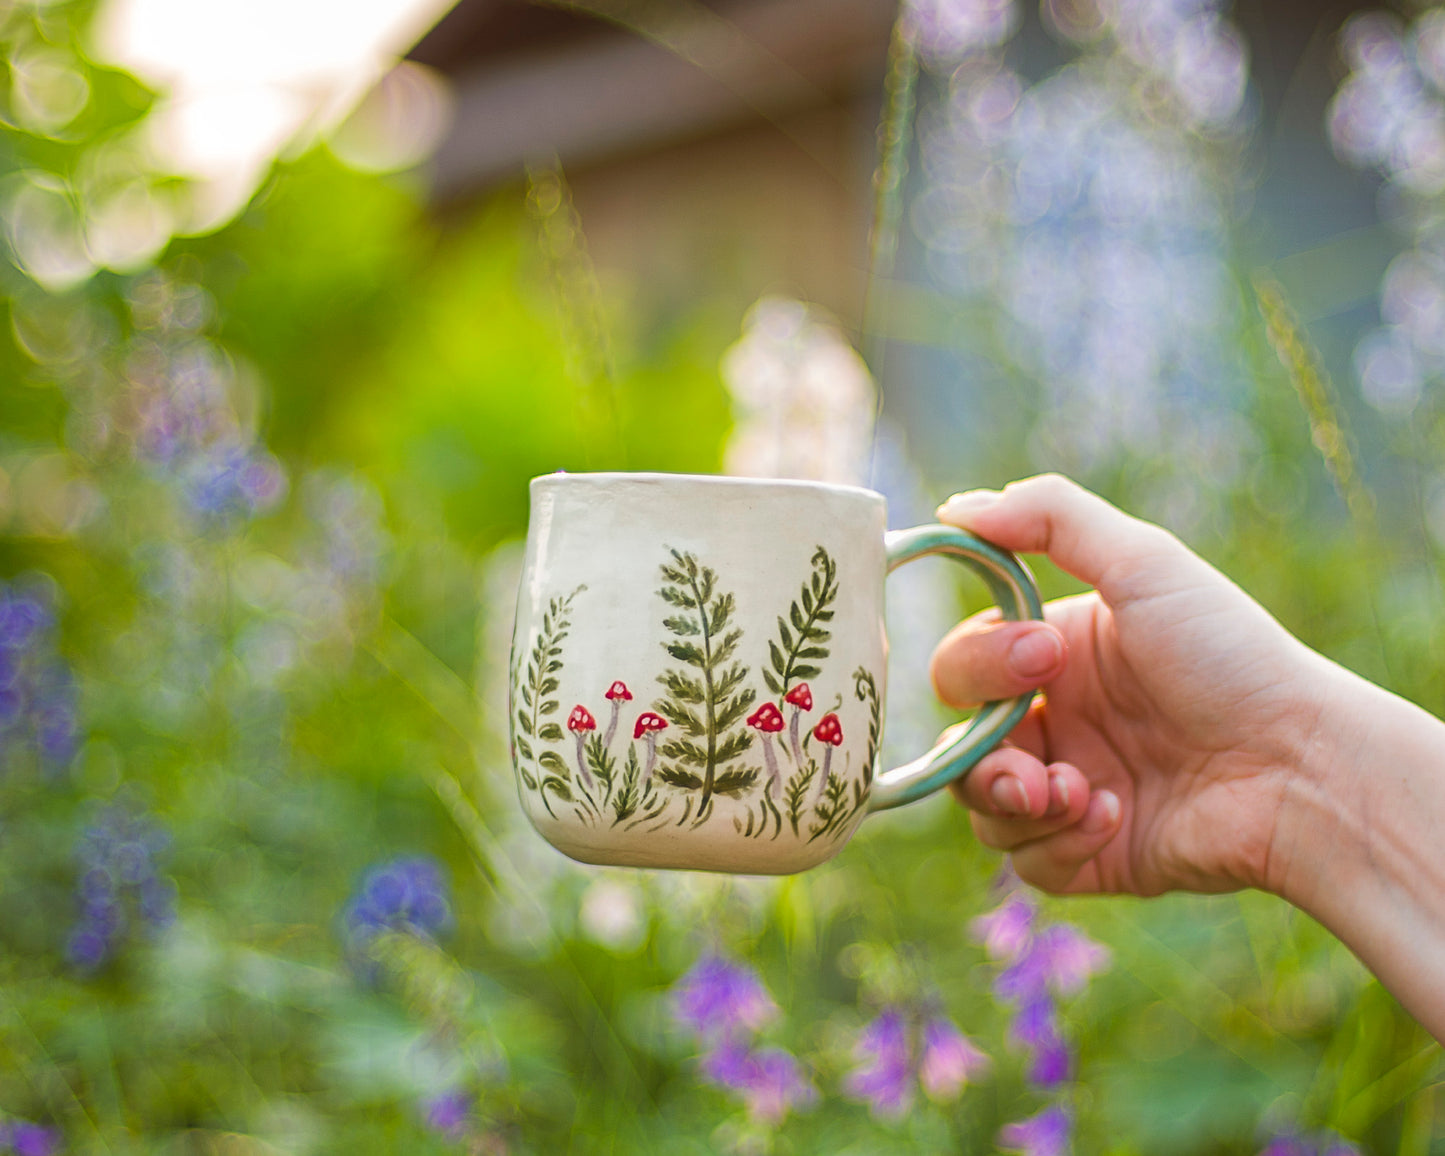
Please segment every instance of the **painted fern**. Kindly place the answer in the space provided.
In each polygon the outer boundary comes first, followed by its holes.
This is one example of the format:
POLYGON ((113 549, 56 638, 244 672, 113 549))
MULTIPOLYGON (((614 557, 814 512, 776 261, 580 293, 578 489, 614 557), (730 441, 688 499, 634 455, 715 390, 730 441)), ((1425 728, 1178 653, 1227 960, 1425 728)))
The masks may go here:
POLYGON ((549 791, 564 801, 572 801, 570 768, 554 751, 542 749, 541 743, 561 742, 565 736, 559 723, 551 719, 561 705, 554 696, 559 686, 564 641, 571 627, 570 615, 573 601, 587 587, 580 586, 564 597, 553 597, 543 617, 537 639, 529 656, 524 677, 519 678, 518 696, 521 701, 511 719, 513 739, 523 783, 530 789, 539 790, 544 806, 553 814, 547 796, 549 791), (535 763, 537 770, 535 776, 526 766, 527 762, 535 763))
POLYGON ((816 663, 828 657, 831 632, 823 626, 835 616, 832 607, 838 593, 837 565, 820 544, 811 559, 813 574, 802 586, 799 598, 792 602, 787 619, 778 617, 778 638, 769 642, 770 669, 763 669, 763 678, 770 691, 780 699, 796 683, 817 677, 822 671, 816 663))
POLYGON ((754 736, 741 722, 756 697, 754 689, 742 686, 750 671, 734 660, 743 631, 730 627, 735 609, 735 596, 718 590, 716 572, 701 565, 693 554, 671 550, 671 561, 661 564, 663 583, 657 594, 676 612, 663 621, 673 640, 662 645, 679 666, 667 670, 657 678, 667 692, 653 707, 677 729, 678 736, 658 745, 663 761, 656 774, 664 782, 697 795, 695 811, 690 802, 683 815, 694 814, 696 823, 707 819, 715 795, 739 795, 754 787, 761 771, 757 767, 732 765, 751 747, 754 736))

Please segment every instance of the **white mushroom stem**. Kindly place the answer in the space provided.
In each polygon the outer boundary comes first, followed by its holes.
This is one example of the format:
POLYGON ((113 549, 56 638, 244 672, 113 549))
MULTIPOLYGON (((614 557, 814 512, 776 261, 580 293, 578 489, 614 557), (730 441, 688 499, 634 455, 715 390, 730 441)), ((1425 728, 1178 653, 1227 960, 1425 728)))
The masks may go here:
POLYGON ((650 782, 656 759, 656 746, 657 736, 655 731, 650 731, 645 734, 645 740, 647 748, 647 760, 642 779, 642 785, 645 789, 650 782))
POLYGON ((801 710, 797 705, 793 705, 789 734, 793 753, 796 764, 801 768, 803 760, 799 737, 799 719, 801 710))
POLYGON ((590 788, 595 784, 586 764, 585 747, 585 732, 579 730, 574 732, 577 746, 577 754, 580 777, 586 786, 590 788))
POLYGON ((826 787, 830 774, 831 757, 833 746, 827 744, 824 754, 824 760, 817 795, 815 801, 821 802, 826 792, 826 787))
POLYGON ((765 792, 771 797, 777 798, 777 790, 780 784, 780 774, 774 753, 772 749, 772 733, 763 733, 763 752, 769 775, 769 781, 765 792))
POLYGON ((611 746, 618 723, 620 711, 620 698, 614 698, 611 703, 612 712, 610 721, 604 737, 604 748, 610 751, 611 746))

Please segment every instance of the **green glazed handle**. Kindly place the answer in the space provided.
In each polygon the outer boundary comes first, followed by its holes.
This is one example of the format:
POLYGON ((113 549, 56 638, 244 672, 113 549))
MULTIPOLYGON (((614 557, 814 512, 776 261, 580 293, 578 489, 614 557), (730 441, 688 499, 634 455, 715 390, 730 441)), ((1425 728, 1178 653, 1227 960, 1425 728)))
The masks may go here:
MULTIPOLYGON (((959 734, 951 733, 919 759, 879 774, 872 785, 868 811, 885 810, 913 801, 944 786, 968 772, 1014 728, 1027 713, 1034 691, 1017 698, 984 704, 959 734)), ((889 573, 911 560, 930 555, 945 555, 966 563, 983 577, 1006 620, 1043 619, 1042 601, 1032 575, 1016 556, 964 531, 944 525, 926 525, 886 534, 885 543, 889 573)))

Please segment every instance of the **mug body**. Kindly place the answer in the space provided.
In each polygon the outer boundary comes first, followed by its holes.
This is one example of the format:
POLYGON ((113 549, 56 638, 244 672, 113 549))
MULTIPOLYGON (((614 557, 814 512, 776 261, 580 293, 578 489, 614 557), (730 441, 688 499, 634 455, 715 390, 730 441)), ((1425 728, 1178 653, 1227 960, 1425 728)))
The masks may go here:
POLYGON ((869 490, 813 483, 678 475, 553 474, 532 480, 530 521, 510 665, 511 750, 523 808, 538 831, 566 855, 590 863, 773 874, 801 871, 828 858, 842 846, 866 812, 881 737, 886 656, 883 616, 885 500, 869 490))

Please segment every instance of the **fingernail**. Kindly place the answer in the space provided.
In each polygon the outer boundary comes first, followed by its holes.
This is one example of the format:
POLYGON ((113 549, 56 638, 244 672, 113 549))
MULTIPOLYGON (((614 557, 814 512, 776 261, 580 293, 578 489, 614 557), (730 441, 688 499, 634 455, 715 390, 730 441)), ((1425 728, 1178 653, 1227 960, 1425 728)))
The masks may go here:
POLYGON ((1002 497, 1000 492, 988 490, 975 490, 951 495, 936 511, 938 518, 949 522, 966 521, 971 517, 995 505, 1002 497))
POLYGON ((989 790, 993 801, 1001 810, 1010 814, 1022 815, 1028 812, 1028 801, 1026 792, 1022 782, 1014 776, 1005 774, 996 779, 989 790))
POLYGON ((1014 674, 1021 678, 1032 679, 1043 677, 1056 669, 1063 657, 1062 646, 1059 638, 1051 629, 1043 628, 1030 631, 1016 640, 1009 649, 1007 661, 1014 674))
POLYGON ((1120 801, 1113 792, 1103 790, 1095 793, 1084 816, 1080 822, 1080 828, 1083 832, 1091 834, 1104 832, 1114 826, 1120 814, 1120 801))
POLYGON ((1050 787, 1051 804, 1046 815, 1053 816, 1067 813, 1069 804, 1069 793, 1067 781, 1062 775, 1051 774, 1049 779, 1050 787))

